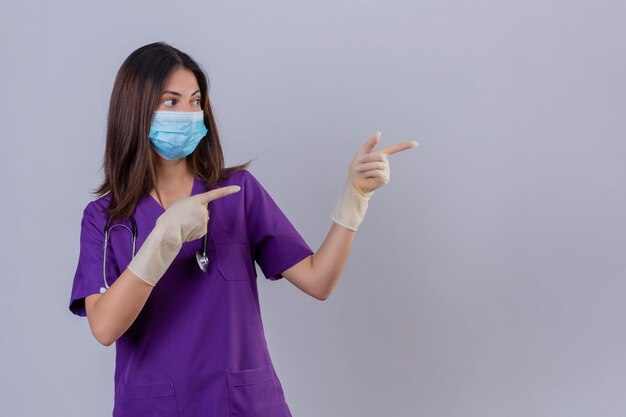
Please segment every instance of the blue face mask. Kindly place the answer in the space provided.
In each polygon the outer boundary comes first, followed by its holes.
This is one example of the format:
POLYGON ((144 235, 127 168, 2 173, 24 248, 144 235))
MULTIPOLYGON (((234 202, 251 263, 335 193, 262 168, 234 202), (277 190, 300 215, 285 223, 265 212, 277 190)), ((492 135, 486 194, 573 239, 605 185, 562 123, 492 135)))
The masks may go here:
POLYGON ((151 123, 149 135, 152 144, 159 155, 166 159, 171 160, 185 157, 193 152, 202 138, 204 138, 208 131, 204 124, 203 110, 193 112, 173 111, 155 111, 151 123))

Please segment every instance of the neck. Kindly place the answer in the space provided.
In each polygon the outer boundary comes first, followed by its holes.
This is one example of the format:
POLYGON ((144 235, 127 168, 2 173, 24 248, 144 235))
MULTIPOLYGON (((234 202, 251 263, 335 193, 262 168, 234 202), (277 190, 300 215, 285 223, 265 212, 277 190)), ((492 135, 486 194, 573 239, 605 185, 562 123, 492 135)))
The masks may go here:
POLYGON ((157 188, 166 192, 179 189, 193 180, 194 175, 187 166, 185 158, 181 158, 176 160, 168 160, 161 158, 159 158, 156 168, 156 173, 157 181, 156 188, 157 188))

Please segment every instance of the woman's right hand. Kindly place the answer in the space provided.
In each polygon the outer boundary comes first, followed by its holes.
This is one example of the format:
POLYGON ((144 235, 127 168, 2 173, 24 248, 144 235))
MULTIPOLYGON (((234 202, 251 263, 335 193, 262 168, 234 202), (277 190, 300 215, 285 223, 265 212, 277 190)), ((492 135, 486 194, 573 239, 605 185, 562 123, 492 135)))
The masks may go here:
POLYGON ((213 189, 206 192, 183 198, 175 201, 157 220, 157 225, 163 227, 168 231, 168 235, 181 243, 195 240, 205 235, 207 230, 209 215, 207 206, 209 202, 239 191, 240 187, 236 185, 213 189))
POLYGON ((177 200, 157 219, 155 226, 141 246, 139 250, 129 263, 128 268, 138 277, 152 286, 156 285, 181 249, 183 242, 194 240, 203 236, 207 233, 208 219, 209 218, 207 205, 211 201, 239 191, 240 186, 226 186, 177 200))

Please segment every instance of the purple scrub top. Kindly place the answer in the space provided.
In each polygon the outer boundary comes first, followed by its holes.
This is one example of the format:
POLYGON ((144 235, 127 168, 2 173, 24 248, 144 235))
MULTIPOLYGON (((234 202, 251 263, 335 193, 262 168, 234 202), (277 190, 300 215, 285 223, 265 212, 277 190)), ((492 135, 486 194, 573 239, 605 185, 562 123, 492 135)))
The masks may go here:
MULTIPOLYGON (((282 272, 314 253, 253 174, 244 168, 214 186, 240 185, 240 191, 211 202, 207 239, 208 272, 201 272, 194 254, 202 248, 202 238, 184 244, 171 265, 154 288, 137 318, 126 332, 116 341, 115 388, 113 417, 210 417, 292 417, 281 384, 272 364, 263 329, 254 262, 258 264, 267 279, 279 280, 282 272)), ((103 285, 102 262, 106 218, 103 210, 111 200, 108 194, 87 204, 83 213, 80 237, 80 252, 69 305, 70 312, 80 316, 86 316, 84 296, 99 293, 103 285)), ((119 226, 111 229, 107 251, 107 281, 110 286, 131 261, 132 237, 130 230, 119 226)), ((165 209, 147 193, 139 202, 134 211, 138 232, 136 247, 137 252, 165 209)), ((192 195, 207 191, 197 176, 194 181, 192 195)), ((123 223, 130 227, 130 221, 124 218, 123 223)))

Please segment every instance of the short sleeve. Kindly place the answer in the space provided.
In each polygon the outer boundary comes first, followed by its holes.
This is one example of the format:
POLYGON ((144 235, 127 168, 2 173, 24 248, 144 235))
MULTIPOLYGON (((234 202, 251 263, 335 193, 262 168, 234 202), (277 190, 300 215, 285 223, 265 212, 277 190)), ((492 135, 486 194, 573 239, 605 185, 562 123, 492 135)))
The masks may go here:
POLYGON ((283 277, 281 273, 314 253, 293 225, 281 210, 270 195, 249 170, 244 170, 245 174, 244 181, 244 187, 246 211, 246 220, 249 238, 253 247, 254 259, 261 269, 266 278, 272 280, 277 280, 283 277))
MULTIPOLYGON (((85 300, 86 296, 100 292, 100 288, 104 287, 103 268, 104 229, 105 221, 96 204, 92 201, 85 207, 81 222, 79 256, 74 276, 69 305, 69 310, 76 315, 86 317, 85 300)), ((107 249, 107 278, 110 286, 119 272, 109 242, 107 249)))

